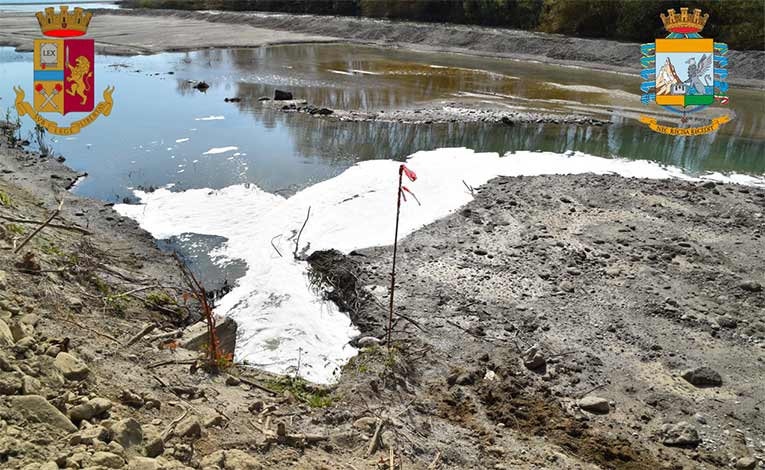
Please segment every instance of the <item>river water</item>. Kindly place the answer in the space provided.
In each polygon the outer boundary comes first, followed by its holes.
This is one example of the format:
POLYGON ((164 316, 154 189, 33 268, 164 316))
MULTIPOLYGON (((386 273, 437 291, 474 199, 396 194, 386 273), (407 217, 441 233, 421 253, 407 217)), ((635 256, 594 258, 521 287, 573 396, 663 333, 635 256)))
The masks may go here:
MULTIPOLYGON (((308 377, 326 382, 335 368, 354 353, 343 345, 354 330, 336 309, 318 301, 308 287, 284 291, 284 286, 297 286, 305 276, 305 266, 277 257, 269 243, 275 233, 282 244, 302 221, 308 205, 331 214, 343 207, 335 222, 311 219, 306 235, 317 246, 349 248, 387 243, 387 211, 375 224, 365 211, 383 214, 378 197, 387 186, 368 172, 377 167, 366 164, 353 181, 346 171, 357 163, 378 160, 401 160, 418 151, 461 146, 481 152, 522 152, 518 165, 535 165, 534 174, 565 166, 566 172, 613 171, 639 176, 678 174, 676 170, 662 172, 649 162, 676 167, 693 176, 707 172, 738 173, 761 176, 765 173, 765 98, 759 90, 732 90, 730 112, 734 119, 715 133, 686 139, 656 134, 636 121, 641 113, 658 111, 640 104, 639 78, 612 73, 452 54, 437 54, 358 46, 325 44, 276 46, 253 49, 213 50, 132 57, 98 56, 96 70, 96 97, 108 85, 115 86, 113 115, 100 118, 80 134, 69 137, 45 136, 46 143, 72 167, 89 174, 73 191, 112 202, 135 201, 138 194, 144 206, 121 206, 121 213, 135 217, 167 247, 179 249, 212 288, 241 277, 241 281, 222 306, 244 323, 240 358, 280 372, 300 354, 314 368, 308 377), (376 111, 453 102, 489 103, 515 111, 587 112, 614 122, 601 128, 566 125, 515 125, 472 123, 415 124, 372 122, 342 122, 264 108, 256 98, 272 95, 275 88, 287 90, 315 105, 339 109, 376 111), (532 154, 524 151, 580 152, 595 156, 637 161, 631 166, 605 164, 603 159, 560 160, 554 154, 532 154), (340 223, 354 204, 359 205, 356 218, 376 227, 373 234, 353 232, 354 222, 340 223), (198 79, 212 85, 204 94, 192 87, 198 79), (361 180, 381 189, 377 192, 356 186, 361 180), (134 190, 166 188, 151 194, 134 190), (333 200, 341 191, 350 191, 342 200, 333 200), (239 103, 224 102, 231 97, 243 98, 239 103)), ((22 85, 31 95, 32 55, 0 47, 0 105, 3 117, 14 101, 13 85, 22 85)), ((462 188, 461 178, 474 171, 476 185, 494 174, 521 174, 510 162, 499 163, 489 159, 497 169, 492 173, 470 168, 471 153, 445 154, 444 161, 458 157, 459 171, 445 171, 431 155, 420 162, 429 172, 420 184, 432 184, 441 170, 451 186, 462 188)), ((450 203, 407 216, 423 224, 463 203, 465 195, 451 197, 450 203)), ((29 118, 23 118, 23 136, 32 132, 29 118)), ((443 189, 432 185, 431 207, 443 189)), ((62 125, 82 117, 77 115, 57 118, 62 125)))

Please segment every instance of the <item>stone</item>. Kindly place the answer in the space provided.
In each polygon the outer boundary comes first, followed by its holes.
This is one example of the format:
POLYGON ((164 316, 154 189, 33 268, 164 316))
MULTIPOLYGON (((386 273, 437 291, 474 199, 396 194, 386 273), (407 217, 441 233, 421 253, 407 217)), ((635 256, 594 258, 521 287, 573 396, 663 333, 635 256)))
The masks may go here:
POLYGON ((124 459, 118 455, 108 452, 95 452, 91 458, 91 462, 96 465, 105 467, 110 468, 118 469, 123 467, 125 463, 124 459))
POLYGON ((22 355, 28 351, 34 351, 34 347, 37 342, 33 337, 29 336, 24 336, 19 339, 17 339, 15 344, 12 349, 18 356, 22 355))
POLYGON ((205 421, 204 426, 206 428, 215 427, 221 427, 224 421, 223 417, 220 415, 215 415, 205 421))
POLYGON ((738 323, 736 319, 732 317, 728 316, 724 316, 716 319, 718 325, 723 328, 729 329, 733 329, 737 327, 738 323))
POLYGON ((24 375, 22 379, 22 387, 21 394, 26 395, 40 395, 42 391, 43 387, 41 382, 37 379, 28 375, 24 375))
POLYGON ((610 411, 610 406, 608 400, 599 397, 593 396, 589 396, 581 399, 578 404, 581 409, 588 412, 596 414, 608 414, 610 411))
POLYGON ((546 365, 546 360, 539 350, 537 345, 535 345, 530 348, 524 353, 523 361, 525 366, 526 367, 531 370, 538 370, 544 368, 546 365))
POLYGON ((14 339, 11 331, 8 325, 4 320, 0 319, 0 346, 12 346, 14 343, 14 339))
POLYGON ((111 439, 111 431, 106 428, 102 426, 98 425, 99 426, 92 426, 81 431, 80 434, 80 439, 81 443, 88 445, 93 445, 95 441, 99 441, 104 443, 108 443, 111 439))
POLYGON ((574 292, 574 284, 569 281, 565 280, 561 282, 560 281, 559 286, 558 286, 560 290, 565 292, 570 293, 574 292))
POLYGON ((54 361, 54 365, 62 374, 66 379, 78 381, 86 378, 89 373, 88 367, 81 361, 69 353, 64 352, 60 352, 56 357, 54 361))
POLYGON ((706 366, 689 370, 683 373, 682 376, 688 382, 697 387, 719 387, 723 383, 721 375, 716 371, 706 366))
POLYGON ((152 458, 138 457, 131 459, 128 463, 128 470, 160 470, 160 465, 158 461, 152 458))
POLYGON ((94 416, 100 416, 109 411, 110 411, 113 405, 111 401, 105 398, 98 397, 90 400, 89 403, 94 409, 94 416))
POLYGON ((736 470, 753 470, 757 467, 757 462, 754 458, 750 457, 741 457, 735 464, 736 470))
POLYGON ((742 281, 739 285, 740 288, 746 291, 753 292, 758 292, 762 290, 762 285, 759 283, 753 280, 744 280, 746 281, 742 281))
POLYGON ((261 465, 256 457, 252 456, 241 450, 235 449, 229 450, 219 450, 203 458, 200 463, 202 468, 211 467, 217 467, 223 470, 261 470, 265 467, 261 465))
POLYGON ((189 416, 176 425, 174 433, 178 436, 182 437, 197 438, 201 437, 202 429, 201 425, 197 417, 193 416, 189 416))
POLYGON ((363 337, 358 340, 358 347, 363 348, 371 347, 379 345, 381 342, 381 340, 375 337, 369 336, 367 337, 363 337))
POLYGON ((141 444, 143 440, 143 432, 140 424, 134 418, 127 418, 114 423, 111 428, 113 434, 112 439, 121 445, 125 448, 141 444))
POLYGON ((62 413, 44 398, 38 395, 26 395, 9 397, 10 404, 13 409, 17 411, 29 421, 47 424, 62 431, 69 433, 77 431, 76 426, 62 413))
POLYGON ((374 432, 377 426, 378 422, 378 418, 374 417, 363 417, 358 419, 353 423, 353 427, 359 430, 367 432, 374 432))
POLYGON ((10 373, 6 372, 2 372, 0 375, 0 395, 14 395, 21 391, 23 387, 23 375, 19 372, 14 372, 10 373))
POLYGON ((77 424, 84 420, 89 420, 95 415, 95 411, 92 405, 88 403, 82 403, 84 404, 77 405, 71 408, 68 412, 69 418, 76 424, 77 424))
MULTIPOLYGON (((178 342, 179 346, 189 350, 203 351, 206 348, 208 340, 207 322, 201 321, 187 328, 178 342)), ((236 346, 237 324, 233 319, 227 318, 224 321, 216 325, 216 333, 219 339, 221 351, 225 354, 233 353, 236 346)))
POLYGON ((274 92, 274 97, 273 99, 278 101, 283 100, 292 100, 294 95, 290 92, 276 89, 274 92))
POLYGON ((146 456, 152 458, 157 457, 163 453, 165 449, 164 446, 164 440, 160 437, 155 437, 155 438, 148 440, 144 447, 144 452, 146 456))
POLYGON ((665 424, 662 429, 663 444, 667 446, 688 447, 696 447, 702 442, 697 431, 693 426, 686 422, 680 422, 675 424, 665 424))

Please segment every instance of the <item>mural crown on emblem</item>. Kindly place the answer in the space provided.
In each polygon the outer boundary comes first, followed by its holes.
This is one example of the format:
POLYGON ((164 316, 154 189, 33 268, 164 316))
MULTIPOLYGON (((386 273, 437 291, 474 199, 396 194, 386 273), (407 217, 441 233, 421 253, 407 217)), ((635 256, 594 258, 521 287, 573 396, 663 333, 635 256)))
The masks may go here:
POLYGON ((36 14, 42 33, 47 36, 56 37, 74 37, 86 34, 93 13, 88 12, 78 7, 70 12, 68 6, 61 6, 58 14, 53 7, 46 8, 44 12, 39 12, 36 14))
POLYGON ((701 16, 701 9, 694 9, 691 16, 688 8, 680 8, 680 13, 678 16, 674 9, 668 9, 668 15, 660 14, 661 18, 664 24, 665 29, 670 32, 681 33, 696 33, 701 31, 704 27, 709 17, 708 13, 701 16))

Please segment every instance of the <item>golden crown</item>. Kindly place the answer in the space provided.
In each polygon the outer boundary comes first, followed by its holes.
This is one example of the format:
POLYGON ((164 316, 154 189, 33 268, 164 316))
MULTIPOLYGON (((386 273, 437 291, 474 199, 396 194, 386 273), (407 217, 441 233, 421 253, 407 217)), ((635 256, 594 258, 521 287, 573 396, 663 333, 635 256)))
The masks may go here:
POLYGON ((683 33, 687 33, 700 32, 704 27, 710 15, 708 14, 701 15, 701 9, 694 9, 692 15, 689 15, 689 8, 680 8, 680 13, 678 16, 674 9, 668 9, 668 15, 660 14, 661 18, 664 24, 665 29, 670 32, 683 33))
POLYGON ((55 13, 55 9, 51 7, 46 8, 44 12, 39 12, 36 14, 42 33, 47 36, 58 37, 71 37, 84 35, 87 31, 92 15, 93 14, 78 7, 71 12, 67 6, 60 6, 60 13, 55 13))

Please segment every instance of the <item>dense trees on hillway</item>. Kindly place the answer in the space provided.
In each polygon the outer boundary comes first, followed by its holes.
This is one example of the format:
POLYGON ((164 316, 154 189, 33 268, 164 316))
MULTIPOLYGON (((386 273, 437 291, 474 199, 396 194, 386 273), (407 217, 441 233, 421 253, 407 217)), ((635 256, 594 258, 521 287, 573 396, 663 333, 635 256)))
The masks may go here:
POLYGON ((679 12, 679 7, 699 8, 710 15, 710 19, 702 34, 728 44, 732 49, 765 50, 765 11, 762 0, 709 0, 685 1, 649 0, 388 0, 126 0, 124 5, 141 7, 196 9, 218 9, 238 11, 251 10, 296 13, 359 16, 400 20, 470 24, 514 28, 586 37, 608 38, 623 41, 646 42, 665 35, 659 14, 672 7, 679 12))

